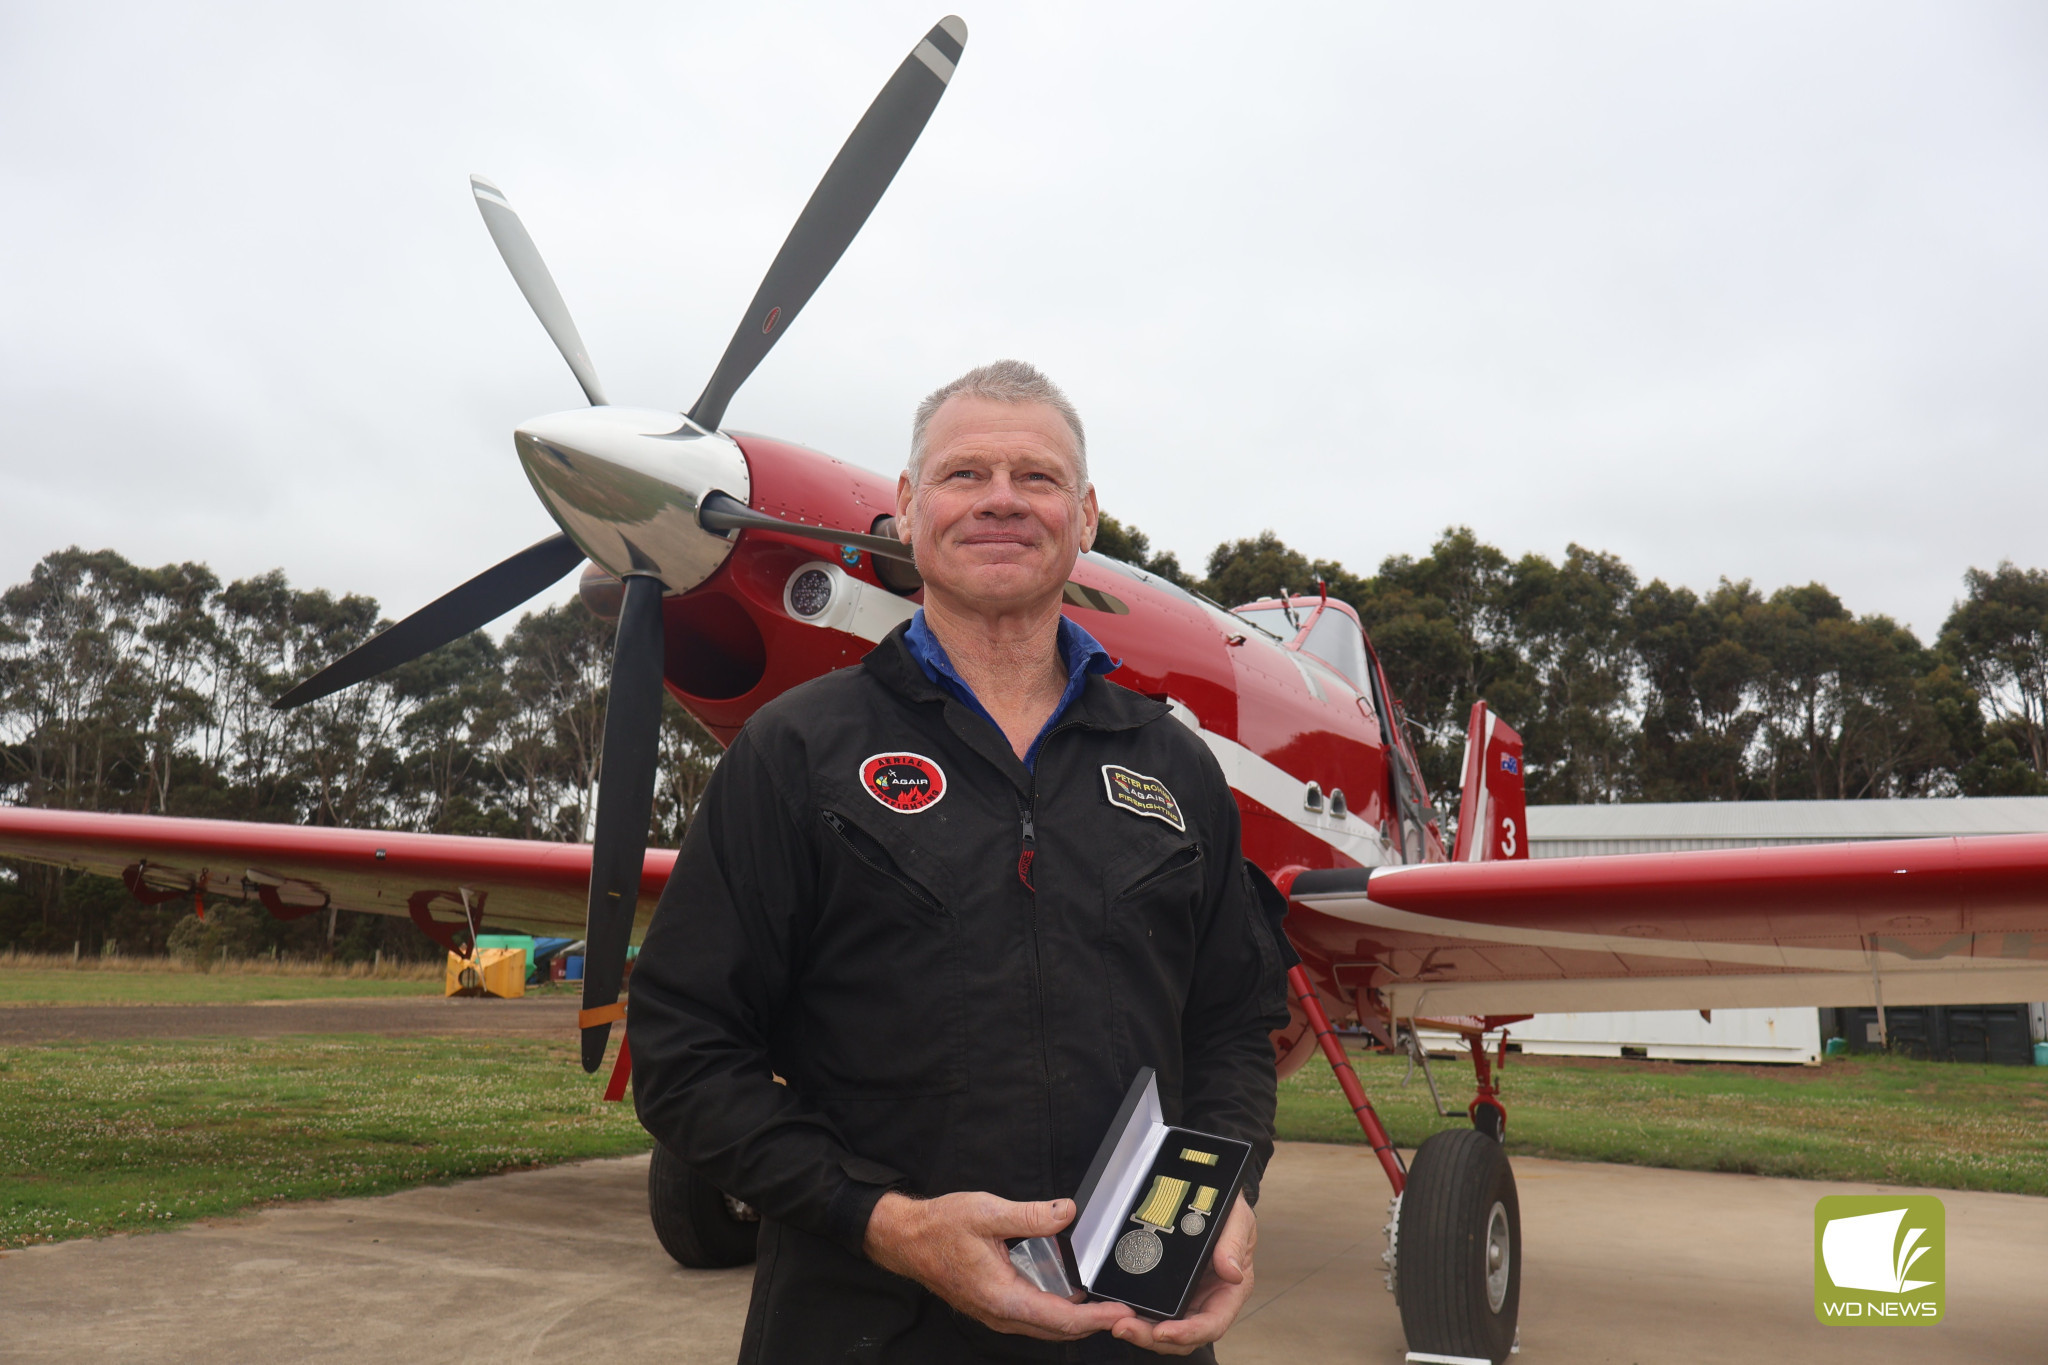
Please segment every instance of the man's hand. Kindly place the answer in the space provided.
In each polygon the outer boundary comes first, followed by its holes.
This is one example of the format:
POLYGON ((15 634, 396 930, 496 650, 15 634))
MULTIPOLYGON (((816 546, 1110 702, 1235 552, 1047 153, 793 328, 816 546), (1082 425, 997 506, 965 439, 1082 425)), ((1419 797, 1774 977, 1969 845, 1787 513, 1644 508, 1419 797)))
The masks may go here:
POLYGON ((997 1331, 1052 1340, 1076 1340, 1128 1320, 1129 1308, 1115 1303, 1076 1304, 1036 1289, 1022 1278, 1008 1259, 1006 1239, 1055 1234, 1076 1215, 1071 1199, 1017 1204, 980 1191, 957 1193, 920 1201, 893 1191, 883 1195, 871 1214, 863 1248, 874 1263, 919 1283, 957 1309, 997 1331))
POLYGON ((1188 1315, 1178 1320, 1157 1323, 1132 1315, 1115 1324, 1112 1332, 1117 1338, 1158 1354, 1183 1355, 1221 1338, 1237 1317, 1253 1287, 1253 1250, 1257 1237, 1255 1213, 1240 1194, 1215 1247, 1210 1268, 1203 1276, 1191 1296, 1188 1315))

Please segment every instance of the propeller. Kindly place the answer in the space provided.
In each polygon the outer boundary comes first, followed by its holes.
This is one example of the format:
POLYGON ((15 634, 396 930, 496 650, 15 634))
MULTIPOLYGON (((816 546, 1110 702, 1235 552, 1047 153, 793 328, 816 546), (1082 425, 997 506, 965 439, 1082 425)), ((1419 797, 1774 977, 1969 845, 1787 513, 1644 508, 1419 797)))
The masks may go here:
POLYGON ((864 224, 906 158, 946 89, 968 37, 965 23, 949 15, 933 26, 892 75, 830 165, 773 261, 704 390, 688 414, 705 430, 718 429, 731 399, 806 304, 864 224))
MULTIPOLYGON (((686 592, 695 582, 663 582, 659 567, 636 558, 624 581, 605 720, 587 919, 581 1046, 585 1071, 594 1071, 604 1058, 612 1023, 624 1016, 619 994, 642 874, 656 772, 665 662, 662 603, 665 587, 686 592)), ((729 403, 840 259, 894 178, 947 88, 966 41, 966 24, 950 15, 929 30, 894 72, 835 157, 782 245, 690 415, 700 434, 717 434, 729 403)), ((478 628, 561 579, 585 556, 566 533, 542 541, 464 584, 294 687, 276 704, 293 707, 374 676, 478 628)), ((487 179, 471 176, 473 196, 500 255, 593 407, 609 409, 585 418, 616 425, 624 410, 611 409, 566 305, 531 236, 501 190, 487 179)), ((753 510, 738 498, 711 491, 698 504, 698 524, 716 536, 747 528, 769 529, 860 548, 891 559, 911 560, 909 548, 887 537, 807 526, 753 510)))
POLYGON ((296 685, 273 703, 275 709, 287 711, 389 670, 466 635, 516 607, 566 576, 584 559, 583 553, 566 535, 558 533, 515 554, 430 603, 296 685))
MULTIPOLYGON (((644 574, 626 577, 617 627, 603 737, 587 914, 583 1010, 603 1012, 618 1001, 644 863, 656 771, 663 700, 664 642, 661 581, 644 574)), ((602 1063, 609 1040, 610 1019, 581 1027, 582 1063, 589 1073, 602 1063)))

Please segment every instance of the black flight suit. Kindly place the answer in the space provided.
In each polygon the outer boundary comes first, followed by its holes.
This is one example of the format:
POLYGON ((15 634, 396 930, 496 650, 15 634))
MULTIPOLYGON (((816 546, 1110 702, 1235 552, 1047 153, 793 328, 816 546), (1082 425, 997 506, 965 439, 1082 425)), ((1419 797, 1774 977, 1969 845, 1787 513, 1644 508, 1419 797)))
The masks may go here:
POLYGON ((637 1112, 654 1137, 716 1185, 764 1215, 742 1361, 794 1365, 840 1360, 901 1362, 1157 1360, 1104 1334, 1069 1345, 992 1332, 860 1251, 871 1208, 891 1188, 922 1196, 981 1189, 1020 1202, 1072 1196, 1135 1071, 1156 1067, 1168 1121, 1252 1143, 1251 1199, 1270 1151, 1277 1082, 1269 1033, 1286 1019, 1279 951, 1240 853, 1238 810, 1214 757, 1165 705, 1091 675, 1026 769, 997 728, 931 682, 909 654, 900 628, 859 664, 795 688, 757 712, 719 764, 665 889, 631 981, 629 1021, 637 1112), (940 797, 914 812, 886 806, 861 779, 870 758, 897 752, 920 756, 943 775, 940 797), (1159 782, 1186 828, 1109 801, 1105 764, 1159 782))

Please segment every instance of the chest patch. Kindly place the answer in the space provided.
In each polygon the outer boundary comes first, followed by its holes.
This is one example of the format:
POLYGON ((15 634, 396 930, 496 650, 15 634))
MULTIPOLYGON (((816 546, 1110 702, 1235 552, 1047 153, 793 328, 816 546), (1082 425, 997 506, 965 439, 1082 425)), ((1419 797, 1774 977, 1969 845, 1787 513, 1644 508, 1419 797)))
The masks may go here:
POLYGON ((945 793, 946 780, 938 764, 923 756, 904 752, 886 752, 869 757, 861 764, 859 778, 861 786, 878 801, 890 809, 904 813, 919 813, 938 803, 945 793))
POLYGON ((1117 765, 1103 765, 1102 772, 1109 803, 1141 816, 1160 820, 1185 833, 1184 819, 1174 796, 1161 780, 1117 765))

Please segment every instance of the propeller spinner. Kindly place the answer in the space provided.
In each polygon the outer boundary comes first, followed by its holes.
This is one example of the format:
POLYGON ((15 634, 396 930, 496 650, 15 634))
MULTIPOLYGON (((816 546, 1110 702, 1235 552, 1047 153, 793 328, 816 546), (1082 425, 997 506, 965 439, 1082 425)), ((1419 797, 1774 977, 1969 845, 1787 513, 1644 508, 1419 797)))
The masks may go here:
POLYGON ((586 928, 582 1060, 587 1072, 600 1066, 615 1018, 641 878, 652 802, 664 672, 662 598, 705 582, 731 551, 731 533, 749 527, 775 529, 908 560, 907 548, 884 538, 791 523, 749 507, 750 481, 745 456, 718 428, 733 397, 814 294, 877 205, 945 92, 968 36, 964 22, 949 15, 931 29, 897 68, 836 156, 770 266, 710 379, 688 414, 610 407, 579 333, 537 248, 503 192, 486 179, 471 177, 477 206, 510 272, 578 381, 591 407, 530 420, 515 432, 515 450, 535 490, 563 530, 434 601, 291 689, 275 704, 294 707, 386 671, 484 625, 566 576, 585 556, 623 583, 607 703, 586 928))

